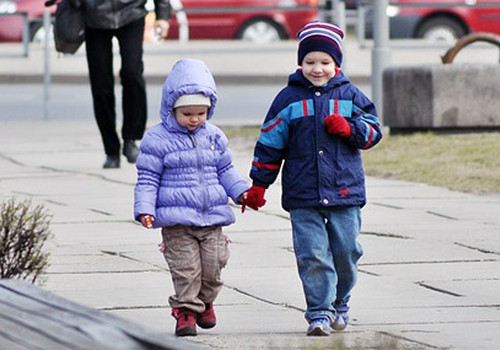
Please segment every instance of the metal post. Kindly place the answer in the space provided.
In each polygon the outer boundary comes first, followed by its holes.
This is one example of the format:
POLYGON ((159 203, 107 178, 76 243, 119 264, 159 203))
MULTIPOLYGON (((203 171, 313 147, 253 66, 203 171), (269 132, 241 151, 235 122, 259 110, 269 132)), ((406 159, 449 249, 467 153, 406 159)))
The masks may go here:
POLYGON ((360 47, 364 48, 366 45, 366 23, 365 25, 366 17, 366 6, 364 3, 360 3, 358 7, 357 13, 356 34, 360 47))
POLYGON ((50 45, 49 38, 50 40, 49 32, 51 29, 51 14, 49 9, 45 7, 43 15, 43 24, 45 32, 44 43, 44 80, 43 87, 44 85, 43 102, 43 119, 47 120, 49 116, 49 106, 48 108, 50 97, 50 85, 51 81, 50 72, 50 45))
POLYGON ((383 71, 390 63, 389 34, 389 19, 386 13, 386 9, 389 3, 389 0, 378 0, 373 2, 374 10, 374 46, 372 50, 372 98, 379 113, 380 117, 380 121, 383 125, 383 79, 383 71))
POLYGON ((23 48, 23 53, 24 57, 28 57, 29 49, 30 34, 29 29, 29 21, 27 12, 23 12, 22 14, 23 24, 22 38, 23 48))
POLYGON ((346 13, 345 2, 343 1, 337 0, 333 0, 332 5, 332 16, 333 22, 343 30, 346 31, 346 13))
POLYGON ((189 40, 189 29, 187 16, 185 11, 184 10, 181 0, 170 0, 170 5, 171 3, 172 9, 176 12, 176 16, 179 23, 179 41, 184 44, 188 42, 189 40))
MULTIPOLYGON (((346 10, 344 1, 337 0, 333 0, 332 9, 333 13, 335 17, 333 17, 333 22, 344 31, 345 35, 347 35, 346 18, 346 10)), ((343 60, 342 67, 345 71, 347 59, 346 58, 346 53, 345 49, 343 53, 344 54, 344 58, 343 60)))

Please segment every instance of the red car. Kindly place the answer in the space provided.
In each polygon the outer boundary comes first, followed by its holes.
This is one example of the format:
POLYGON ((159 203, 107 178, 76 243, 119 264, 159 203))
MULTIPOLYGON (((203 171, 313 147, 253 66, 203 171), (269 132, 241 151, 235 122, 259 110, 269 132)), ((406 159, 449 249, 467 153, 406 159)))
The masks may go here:
MULTIPOLYGON (((318 0, 180 0, 186 12, 189 26, 189 39, 245 39, 255 41, 270 41, 282 39, 295 38, 296 33, 307 23, 318 19, 318 0)), ((0 0, 0 12, 28 11, 30 34, 31 40, 43 40, 43 31, 42 20, 44 9, 44 0, 0 0)), ((0 16, 0 41, 7 41, 20 42, 22 37, 22 18, 18 16, 0 16)), ((177 39, 179 34, 179 23, 175 14, 171 22, 170 39, 177 39)), ((152 1, 148 1, 147 8, 152 11, 152 1)), ((54 13, 56 5, 50 8, 54 13)), ((177 1, 172 1, 173 7, 177 1)), ((151 34, 146 33, 146 37, 151 34)))
MULTIPOLYGON (((283 39, 295 38, 298 31, 306 24, 312 21, 318 20, 318 0, 181 0, 186 13, 189 27, 189 39, 241 39, 253 41, 271 41, 283 39)), ((179 23, 175 15, 171 22, 170 39, 177 39, 179 35, 179 23)))
MULTIPOLYGON (((6 13, 23 12, 27 12, 29 27, 30 40, 38 41, 42 41, 44 37, 43 24, 43 14, 45 9, 44 0, 0 0, 0 42, 20 42, 22 39, 22 35, 23 17, 16 15, 1 15, 6 13)), ((48 9, 53 13, 55 12, 55 6, 53 6, 48 9)))
POLYGON ((390 22, 392 38, 423 38, 433 40, 445 40, 451 42, 467 34, 474 32, 488 32, 496 34, 500 34, 500 0, 428 0, 424 3, 436 3, 436 7, 420 6, 421 1, 411 0, 397 0, 390 3, 405 5, 417 5, 413 7, 401 6, 389 6, 388 13, 391 18, 390 22), (496 7, 491 7, 491 5, 496 5, 496 7))

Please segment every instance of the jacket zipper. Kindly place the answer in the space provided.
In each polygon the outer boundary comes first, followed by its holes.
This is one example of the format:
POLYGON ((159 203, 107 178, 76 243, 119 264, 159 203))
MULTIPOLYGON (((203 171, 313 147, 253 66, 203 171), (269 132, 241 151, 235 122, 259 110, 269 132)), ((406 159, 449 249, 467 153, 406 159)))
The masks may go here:
POLYGON ((321 165, 322 158, 319 152, 321 151, 322 143, 319 142, 320 138, 319 134, 320 134, 319 128, 322 127, 323 120, 321 120, 319 113, 320 109, 324 100, 323 93, 325 92, 321 89, 314 89, 314 104, 315 116, 314 121, 315 143, 315 152, 317 171, 318 176, 317 180, 318 186, 318 199, 320 203, 323 203, 324 198, 323 195, 323 186, 321 182, 322 174, 322 163, 321 165))
POLYGON ((193 146, 196 150, 197 160, 197 170, 199 182, 200 186, 202 190, 202 196, 203 200, 202 207, 202 218, 204 223, 208 222, 207 221, 207 201, 205 188, 203 178, 202 160, 200 148, 198 146, 195 137, 193 133, 189 132, 188 134, 192 142, 193 146))

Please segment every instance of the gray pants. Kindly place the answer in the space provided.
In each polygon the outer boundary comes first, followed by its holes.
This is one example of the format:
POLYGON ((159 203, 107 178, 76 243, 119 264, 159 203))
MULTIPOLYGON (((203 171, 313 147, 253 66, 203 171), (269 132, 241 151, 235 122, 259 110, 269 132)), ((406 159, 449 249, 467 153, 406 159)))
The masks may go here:
POLYGON ((165 249, 164 256, 171 272, 175 295, 169 296, 169 303, 172 308, 186 308, 199 313, 205 311, 205 304, 213 302, 223 286, 221 278, 221 270, 226 264, 230 255, 227 242, 220 226, 202 227, 179 226, 165 227, 161 230, 165 249))

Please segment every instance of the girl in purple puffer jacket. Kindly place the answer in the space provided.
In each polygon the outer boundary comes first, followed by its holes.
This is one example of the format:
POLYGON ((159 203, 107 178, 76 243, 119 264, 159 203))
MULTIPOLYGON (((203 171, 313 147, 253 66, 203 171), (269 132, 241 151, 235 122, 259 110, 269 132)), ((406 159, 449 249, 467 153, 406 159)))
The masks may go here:
POLYGON ((140 145, 140 154, 137 159, 138 180, 135 189, 134 217, 146 228, 162 228, 163 252, 171 273, 176 294, 169 297, 172 314, 177 320, 175 333, 179 336, 196 335, 196 324, 202 328, 212 328, 217 323, 212 304, 222 287, 221 272, 230 255, 222 228, 235 222, 235 216, 228 204, 228 196, 239 205, 245 197, 249 185, 234 168, 227 138, 219 128, 207 122, 213 115, 217 97, 215 82, 207 66, 201 61, 193 59, 182 59, 175 64, 163 87, 160 113, 162 121, 147 132, 140 145))

